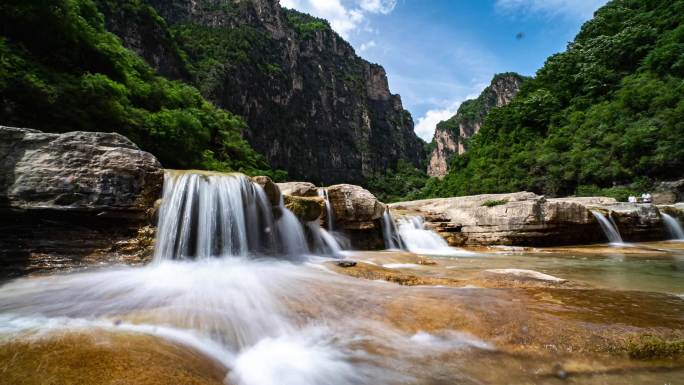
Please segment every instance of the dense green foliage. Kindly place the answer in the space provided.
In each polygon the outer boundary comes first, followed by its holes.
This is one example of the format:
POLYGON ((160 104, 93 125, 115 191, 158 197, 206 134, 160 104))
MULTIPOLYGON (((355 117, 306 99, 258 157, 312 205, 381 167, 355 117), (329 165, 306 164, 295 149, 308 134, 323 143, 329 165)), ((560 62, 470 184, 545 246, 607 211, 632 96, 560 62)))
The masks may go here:
POLYGON ((284 12, 291 26, 292 25, 299 35, 305 38, 313 36, 313 32, 320 30, 330 30, 331 28, 329 24, 326 20, 314 17, 308 14, 289 9, 284 9, 284 12))
POLYGON ((684 68, 684 1, 628 0, 614 0, 599 10, 591 21, 587 22, 565 52, 551 56, 533 79, 526 80, 520 92, 509 105, 492 110, 487 116, 480 132, 470 140, 468 154, 453 158, 449 174, 442 180, 429 180, 422 196, 445 196, 526 190, 553 195, 584 193, 591 189, 606 191, 614 186, 646 181, 680 178, 684 173, 684 68))
POLYGON ((119 39, 105 29, 103 16, 91 0, 55 0, 48 2, 37 0, 7 0, 0 5, 0 123, 57 132, 78 130, 119 132, 157 156, 166 167, 204 168, 255 173, 269 166, 240 136, 246 125, 242 119, 207 102, 196 89, 181 82, 171 81, 159 76, 139 56, 123 47, 119 39))
POLYGON ((425 172, 418 170, 410 163, 403 160, 399 160, 395 170, 388 170, 384 175, 368 178, 365 187, 376 195, 377 198, 384 202, 394 202, 402 200, 409 200, 417 197, 421 190, 425 185, 427 178, 425 172))

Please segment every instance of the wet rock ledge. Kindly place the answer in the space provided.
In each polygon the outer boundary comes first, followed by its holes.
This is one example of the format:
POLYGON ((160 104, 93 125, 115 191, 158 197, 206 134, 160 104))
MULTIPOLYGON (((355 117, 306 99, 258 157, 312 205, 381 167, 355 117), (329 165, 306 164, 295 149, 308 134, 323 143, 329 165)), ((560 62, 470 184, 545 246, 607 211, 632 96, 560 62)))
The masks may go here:
POLYGON ((434 229, 453 246, 519 245, 524 246, 544 246, 581 244, 607 242, 606 238, 592 211, 596 211, 612 219, 625 241, 640 241, 661 240, 669 238, 660 211, 684 219, 684 208, 679 204, 666 206, 620 203, 613 198, 601 197, 575 197, 550 199, 530 192, 519 192, 505 194, 491 194, 401 202, 389 205, 395 217, 417 215, 424 217, 428 228, 434 229))
POLYGON ((149 213, 160 193, 163 183, 163 168, 153 155, 141 150, 127 138, 115 133, 87 132, 69 132, 61 134, 44 133, 37 130, 0 126, 0 215, 3 219, 0 226, 0 278, 51 267, 78 266, 92 258, 128 258, 125 262, 136 262, 129 259, 145 259, 151 249, 153 232, 145 229, 149 213))

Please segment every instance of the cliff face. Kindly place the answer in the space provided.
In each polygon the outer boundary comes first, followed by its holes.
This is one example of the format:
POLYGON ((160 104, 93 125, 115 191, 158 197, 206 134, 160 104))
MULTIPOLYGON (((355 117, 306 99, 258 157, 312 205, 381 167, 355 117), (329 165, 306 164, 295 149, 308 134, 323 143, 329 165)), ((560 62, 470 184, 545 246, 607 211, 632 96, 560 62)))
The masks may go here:
POLYGON ((435 146, 429 158, 427 173, 434 177, 442 177, 447 174, 449 161, 456 154, 464 154, 467 149, 465 141, 478 132, 486 116, 491 109, 508 104, 518 92, 522 83, 523 79, 520 75, 513 73, 497 74, 489 86, 475 99, 468 100, 462 103, 455 115, 449 119, 438 123, 433 139, 435 146))
MULTIPOLYGON (((277 0, 149 0, 149 4, 163 18, 180 50, 187 55, 187 68, 193 82, 210 101, 245 118, 249 127, 244 134, 252 146, 266 157, 273 168, 288 170, 290 177, 328 184, 341 181, 361 183, 366 178, 394 167, 400 158, 418 166, 424 155, 422 143, 413 132, 413 121, 408 111, 404 110, 399 96, 390 93, 384 68, 357 57, 352 47, 331 29, 326 21, 297 12, 281 8, 277 0)), ((109 12, 108 17, 116 19, 107 23, 120 27, 111 30, 121 36, 127 31, 123 42, 129 44, 156 38, 143 35, 138 38, 129 36, 142 28, 120 28, 127 21, 120 17, 123 12, 109 12)), ((165 72, 183 74, 183 69, 168 69, 168 61, 144 51, 145 44, 137 44, 136 49, 145 58, 152 56, 165 72)))

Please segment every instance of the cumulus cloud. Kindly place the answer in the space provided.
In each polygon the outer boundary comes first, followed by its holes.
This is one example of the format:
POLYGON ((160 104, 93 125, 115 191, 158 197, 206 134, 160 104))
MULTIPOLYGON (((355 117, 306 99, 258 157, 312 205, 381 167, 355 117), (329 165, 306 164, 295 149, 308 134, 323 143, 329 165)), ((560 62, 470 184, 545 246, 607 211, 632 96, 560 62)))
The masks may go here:
POLYGON ((607 0, 496 0, 495 6, 497 10, 507 13, 517 13, 528 14, 539 13, 550 16, 560 16, 583 19, 588 19, 592 17, 594 11, 607 2, 607 0))
POLYGON ((414 130, 415 133, 424 140, 428 142, 432 140, 437 123, 441 121, 446 120, 453 116, 457 111, 461 103, 461 100, 441 109, 433 109, 429 110, 421 117, 417 121, 414 130))
POLYGON ((280 0, 281 6, 292 9, 295 9, 328 20, 332 28, 344 38, 348 38, 351 32, 358 29, 362 24, 366 18, 366 14, 389 14, 396 7, 396 0, 288 0, 280 0))

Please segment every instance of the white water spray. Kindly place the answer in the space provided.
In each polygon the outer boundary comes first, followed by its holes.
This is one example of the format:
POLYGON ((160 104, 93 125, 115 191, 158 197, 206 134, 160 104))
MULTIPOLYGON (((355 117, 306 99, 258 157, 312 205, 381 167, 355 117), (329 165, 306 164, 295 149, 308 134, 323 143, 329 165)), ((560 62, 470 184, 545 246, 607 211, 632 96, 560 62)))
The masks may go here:
POLYGON ((661 216, 669 231, 673 239, 678 240, 684 240, 684 231, 681 225, 676 218, 673 217, 668 214, 661 212, 661 216))
POLYGON ((405 249, 403 242, 399 234, 394 220, 389 209, 387 209, 383 215, 383 224, 382 222, 383 237, 386 249, 405 249))
POLYGON ((326 222, 327 230, 330 232, 334 231, 334 214, 328 196, 327 190, 324 188, 320 188, 317 190, 319 196, 324 199, 326 212, 326 222))
POLYGON ((604 233, 612 246, 626 246, 618 230, 616 225, 613 220, 608 218, 600 212, 593 209, 591 212, 599 223, 604 233))
POLYGON ((435 232, 425 228, 424 218, 418 216, 407 218, 400 218, 398 228, 400 237, 408 250, 414 253, 432 255, 454 256, 461 255, 474 255, 475 253, 470 252, 454 247, 450 247, 444 239, 435 232))

